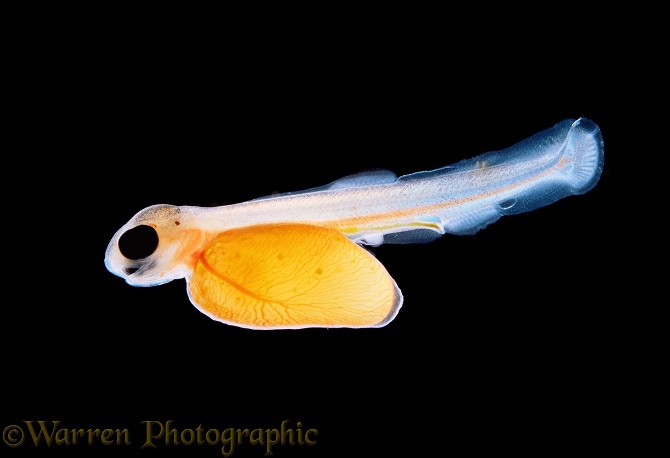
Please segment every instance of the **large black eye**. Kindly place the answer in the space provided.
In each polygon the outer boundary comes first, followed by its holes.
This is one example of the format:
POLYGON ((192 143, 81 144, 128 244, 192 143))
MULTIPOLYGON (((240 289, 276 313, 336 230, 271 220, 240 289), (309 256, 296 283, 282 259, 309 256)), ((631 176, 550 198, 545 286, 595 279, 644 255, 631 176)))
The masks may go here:
POLYGON ((140 225, 125 232, 119 239, 118 243, 121 254, 125 257, 132 260, 136 260, 145 258, 153 253, 156 249, 158 245, 158 235, 152 227, 145 225, 140 225))

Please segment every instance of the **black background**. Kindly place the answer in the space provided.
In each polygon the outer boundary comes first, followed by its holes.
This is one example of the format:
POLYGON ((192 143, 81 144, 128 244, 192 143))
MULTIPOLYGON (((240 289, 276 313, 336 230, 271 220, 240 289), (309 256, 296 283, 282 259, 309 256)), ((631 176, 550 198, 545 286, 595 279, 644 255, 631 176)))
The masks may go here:
MULTIPOLYGON (((613 43, 597 33, 583 37, 588 23, 573 23, 573 34, 533 44, 532 35, 493 33, 477 46, 471 34, 446 33, 444 23, 400 20, 282 29, 259 36, 251 26, 245 33, 219 26, 154 20, 103 23, 91 19, 18 41, 29 42, 30 53, 17 50, 10 66, 12 104, 7 153, 15 159, 5 167, 8 260, 2 330, 4 403, 1 427, 28 420, 58 420, 67 428, 129 428, 133 443, 126 447, 79 446, 35 449, 28 441, 6 455, 49 454, 117 456, 140 449, 144 435, 141 420, 172 421, 176 428, 277 428, 283 420, 319 430, 316 446, 274 447, 275 456, 381 456, 390 452, 447 454, 456 451, 597 450, 618 440, 607 426, 620 415, 611 400, 617 390, 615 362, 627 353, 623 312, 610 302, 618 257, 610 234, 621 224, 619 184, 625 163, 624 102, 630 92, 620 74, 622 57, 609 58, 613 43), (325 184, 348 174, 382 166, 401 174, 433 169, 488 151, 505 148, 564 119, 589 117, 601 127, 605 144, 605 165, 600 182, 592 191, 526 214, 506 217, 471 237, 447 235, 426 245, 386 245, 371 249, 395 279, 406 298, 398 317, 383 329, 252 331, 214 322, 189 304, 183 280, 152 288, 133 288, 108 272, 103 263, 105 249, 114 232, 139 210, 152 204, 221 205, 325 184)), ((144 456, 221 456, 219 447, 160 445, 159 450, 141 449, 144 456)), ((233 456, 264 456, 263 447, 240 446, 233 456)))

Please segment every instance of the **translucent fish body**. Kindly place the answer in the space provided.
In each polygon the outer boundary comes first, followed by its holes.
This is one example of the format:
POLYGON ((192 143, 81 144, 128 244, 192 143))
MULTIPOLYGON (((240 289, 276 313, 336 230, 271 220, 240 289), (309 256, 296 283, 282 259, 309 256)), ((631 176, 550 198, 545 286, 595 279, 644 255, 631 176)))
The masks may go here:
POLYGON ((360 245, 376 246, 385 243, 426 243, 446 233, 461 235, 472 234, 504 216, 531 211, 571 195, 582 194, 593 188, 600 178, 604 157, 603 140, 599 127, 588 118, 565 120, 506 149, 485 153, 440 169, 397 177, 391 172, 382 170, 345 177, 325 186, 304 191, 274 195, 240 203, 218 207, 155 205, 140 211, 114 235, 107 249, 105 263, 108 269, 134 286, 152 286, 181 278, 186 278, 191 303, 212 318, 229 324, 255 329, 279 329, 313 327, 379 327, 389 323, 396 316, 403 301, 402 294, 384 267, 360 245), (152 228, 158 236, 158 245, 153 252, 139 259, 129 259, 120 250, 121 239, 139 226, 152 228))

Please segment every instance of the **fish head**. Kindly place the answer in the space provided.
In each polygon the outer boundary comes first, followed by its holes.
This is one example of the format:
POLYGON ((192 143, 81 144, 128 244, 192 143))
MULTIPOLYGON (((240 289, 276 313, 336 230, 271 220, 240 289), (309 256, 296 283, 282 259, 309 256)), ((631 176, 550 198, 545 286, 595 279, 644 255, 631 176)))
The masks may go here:
POLYGON ((107 247, 105 255, 105 265, 110 272, 122 278, 129 284, 135 286, 154 286, 166 283, 175 279, 188 277, 191 273, 193 264, 202 251, 206 232, 197 226, 196 212, 190 207, 160 204, 148 207, 137 213, 115 233, 107 247))

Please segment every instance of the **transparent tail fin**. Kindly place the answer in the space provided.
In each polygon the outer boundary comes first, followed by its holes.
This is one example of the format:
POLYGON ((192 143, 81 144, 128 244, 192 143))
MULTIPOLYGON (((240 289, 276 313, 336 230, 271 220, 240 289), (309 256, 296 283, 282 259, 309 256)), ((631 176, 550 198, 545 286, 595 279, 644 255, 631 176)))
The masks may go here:
POLYGON ((585 118, 581 118, 574 122, 567 136, 564 148, 564 155, 560 162, 559 168, 572 188, 575 194, 582 194, 587 192, 595 186, 599 179, 603 169, 604 157, 603 138, 599 128, 592 120, 585 118))

